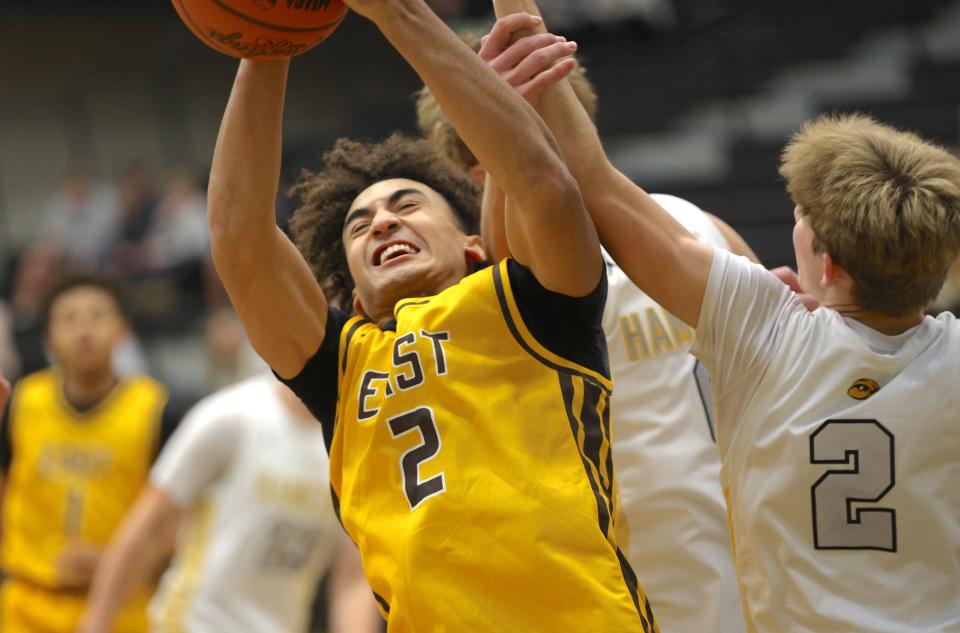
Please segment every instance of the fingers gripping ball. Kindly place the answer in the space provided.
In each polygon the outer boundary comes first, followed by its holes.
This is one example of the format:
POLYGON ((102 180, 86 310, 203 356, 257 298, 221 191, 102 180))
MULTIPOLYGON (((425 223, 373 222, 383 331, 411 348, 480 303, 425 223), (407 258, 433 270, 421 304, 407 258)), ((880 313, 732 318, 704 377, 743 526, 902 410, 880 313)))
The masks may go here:
POLYGON ((172 0, 174 7, 184 22, 200 39, 213 48, 230 56, 263 60, 274 60, 288 58, 301 54, 325 40, 341 23, 348 10, 342 0, 172 0))

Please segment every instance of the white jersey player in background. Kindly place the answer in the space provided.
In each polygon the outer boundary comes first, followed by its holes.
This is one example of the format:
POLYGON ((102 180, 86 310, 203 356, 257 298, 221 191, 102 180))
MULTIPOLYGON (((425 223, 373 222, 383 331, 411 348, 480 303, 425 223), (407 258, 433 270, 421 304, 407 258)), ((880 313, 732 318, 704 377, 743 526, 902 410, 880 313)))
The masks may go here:
POLYGON ((111 630, 110 622, 125 593, 144 582, 169 553, 169 534, 179 526, 175 556, 151 604, 152 633, 305 633, 311 604, 322 573, 336 560, 329 599, 332 633, 371 633, 379 630, 379 617, 360 568, 359 557, 343 533, 332 506, 328 477, 327 456, 322 429, 296 397, 271 376, 263 376, 229 387, 203 400, 190 412, 159 457, 151 473, 150 481, 113 539, 94 578, 82 633, 100 633, 111 630))
MULTIPOLYGON (((744 626, 731 551, 726 506, 720 484, 720 463, 708 412, 709 386, 705 373, 696 371, 697 361, 689 352, 695 333, 644 294, 604 252, 607 267, 608 291, 603 323, 609 351, 610 368, 616 384, 612 401, 613 456, 621 504, 618 520, 618 541, 647 593, 663 631, 673 633, 743 633, 744 626)), ((658 195, 656 199, 693 233, 707 243, 756 258, 750 249, 730 227, 687 201, 668 195, 658 195)), ((421 128, 438 150, 482 182, 484 172, 457 136, 425 89, 418 104, 421 128)), ((487 252, 496 260, 509 255, 505 243, 503 196, 491 181, 484 190, 483 235, 487 252)), ((505 47, 511 33, 500 26, 483 41, 485 58, 490 50, 505 47)), ((578 96, 583 102, 591 94, 588 80, 579 76, 578 96)))
POLYGON ((563 84, 543 95, 539 106, 562 147, 603 240, 624 271, 649 295, 699 332, 692 352, 701 358, 712 376, 723 483, 728 496, 737 567, 748 630, 883 633, 960 631, 960 485, 960 324, 951 314, 924 316, 960 251, 960 160, 914 135, 897 131, 861 116, 825 117, 806 125, 785 150, 781 171, 796 205, 794 241, 801 286, 822 304, 813 313, 769 271, 696 239, 652 198, 610 166, 590 119, 575 107, 573 92, 563 84))
MULTIPOLYGON (((709 377, 689 352, 696 333, 641 291, 604 251, 608 266, 608 292, 603 324, 615 386, 612 402, 613 453, 623 513, 629 530, 627 557, 647 591, 663 630, 678 633, 718 632, 744 632, 744 627, 728 529, 727 511, 720 482, 720 464, 711 417, 709 377)), ((729 248, 728 243, 707 214, 689 202, 673 196, 656 194, 654 198, 697 238, 718 248, 729 248)))

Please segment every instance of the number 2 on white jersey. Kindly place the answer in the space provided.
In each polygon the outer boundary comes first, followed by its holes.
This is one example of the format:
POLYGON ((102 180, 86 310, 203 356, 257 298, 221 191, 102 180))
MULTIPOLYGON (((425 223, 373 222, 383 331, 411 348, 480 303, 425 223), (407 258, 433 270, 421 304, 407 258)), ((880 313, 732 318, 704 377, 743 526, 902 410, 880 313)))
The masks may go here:
POLYGON ((827 470, 811 488, 814 546, 818 549, 897 551, 896 513, 893 508, 867 507, 880 501, 895 486, 894 447, 894 435, 876 420, 828 420, 810 436, 810 459, 812 464, 837 464, 846 468, 827 470))

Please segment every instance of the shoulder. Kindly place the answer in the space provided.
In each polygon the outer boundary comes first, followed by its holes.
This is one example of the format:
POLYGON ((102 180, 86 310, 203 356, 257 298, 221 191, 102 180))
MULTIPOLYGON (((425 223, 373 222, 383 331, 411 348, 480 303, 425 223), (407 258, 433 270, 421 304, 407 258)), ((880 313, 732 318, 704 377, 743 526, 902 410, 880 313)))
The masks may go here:
POLYGON ((165 402, 169 396, 169 390, 164 384, 153 378, 144 374, 136 373, 128 376, 123 379, 129 389, 135 390, 139 394, 144 394, 165 402))
POLYGON ((17 380, 14 386, 14 392, 32 392, 38 390, 52 387, 56 381, 55 369, 47 368, 26 375, 17 380))
POLYGON ((20 378, 13 384, 8 403, 9 411, 14 412, 25 406, 33 406, 49 402, 55 395, 55 391, 59 382, 57 374, 51 367, 27 375, 20 378))
POLYGON ((263 413, 276 407, 277 395, 274 386, 279 383, 269 376, 258 376, 220 390, 199 401, 189 412, 187 418, 207 420, 227 417, 234 418, 253 418, 262 417, 263 413))
POLYGON ((668 194, 651 194, 652 198, 701 242, 729 250, 729 243, 707 213, 696 205, 684 199, 668 194))

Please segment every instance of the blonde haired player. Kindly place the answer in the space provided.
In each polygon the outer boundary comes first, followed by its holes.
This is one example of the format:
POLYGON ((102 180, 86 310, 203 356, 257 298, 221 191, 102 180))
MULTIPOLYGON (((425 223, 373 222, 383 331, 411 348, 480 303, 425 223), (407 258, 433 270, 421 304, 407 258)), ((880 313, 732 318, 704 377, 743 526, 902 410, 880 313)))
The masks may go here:
MULTIPOLYGON (((624 552, 648 593, 663 630, 678 633, 743 633, 744 627, 728 529, 726 505, 720 483, 720 466, 709 409, 709 377, 689 352, 696 333, 644 294, 604 251, 609 285, 603 321, 616 388, 612 398, 612 422, 614 466, 620 491, 624 552)), ((508 47, 513 23, 524 18, 520 13, 499 22, 484 40, 480 55, 515 85, 521 85, 540 69, 569 54, 562 41, 548 34, 526 40, 523 49, 508 47), (534 64, 520 65, 536 49, 543 57, 534 64)), ((419 127, 439 152, 478 179, 486 175, 438 107, 429 90, 422 89, 417 106, 419 127)), ((729 226, 690 203, 674 196, 656 194, 654 199, 703 242, 743 254, 755 259, 755 255, 729 226)), ((482 224, 485 246, 495 262, 509 255, 505 242, 503 194, 491 180, 485 188, 482 224)), ((597 96, 578 65, 568 77, 582 106, 592 120, 597 96)))
POLYGON ((376 609, 355 557, 355 548, 344 537, 331 502, 323 430, 293 393, 270 376, 263 376, 229 387, 203 400, 188 414, 152 469, 150 480, 113 539, 93 583, 81 633, 108 632, 123 597, 143 583, 171 550, 163 546, 171 529, 181 526, 174 559, 151 605, 151 632, 198 631, 301 633, 306 630, 311 601, 322 573, 338 558, 330 597, 332 633, 372 633, 378 630, 376 609))
POLYGON ((825 117, 804 126, 786 148, 781 170, 796 204, 794 238, 801 286, 823 306, 809 313, 798 297, 764 269, 696 240, 650 197, 610 166, 588 118, 573 107, 573 93, 562 84, 544 94, 539 105, 577 174, 596 225, 618 263, 642 289, 699 332, 693 349, 712 374, 723 481, 730 505, 736 563, 749 631, 854 631, 871 633, 960 631, 960 606, 953 580, 960 576, 960 493, 955 483, 960 460, 956 379, 960 372, 960 325, 950 313, 935 318, 924 314, 960 250, 960 161, 938 147, 860 116, 825 117))

